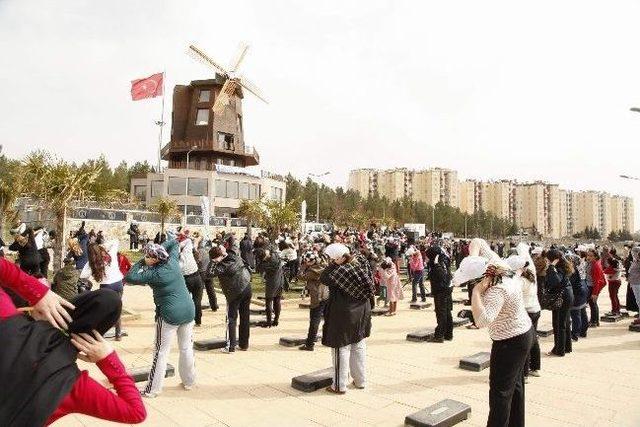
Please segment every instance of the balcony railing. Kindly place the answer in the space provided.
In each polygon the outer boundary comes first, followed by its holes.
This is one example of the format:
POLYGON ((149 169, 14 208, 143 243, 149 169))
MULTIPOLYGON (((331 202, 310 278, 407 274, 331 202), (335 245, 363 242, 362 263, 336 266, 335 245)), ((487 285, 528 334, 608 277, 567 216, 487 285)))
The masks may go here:
POLYGON ((234 144, 226 145, 215 140, 183 140, 167 143, 161 150, 161 154, 163 157, 168 153, 170 149, 185 151, 195 147, 195 151, 200 150, 214 150, 224 152, 231 154, 245 155, 254 157, 259 163, 260 157, 258 152, 254 147, 250 146, 238 147, 234 144))

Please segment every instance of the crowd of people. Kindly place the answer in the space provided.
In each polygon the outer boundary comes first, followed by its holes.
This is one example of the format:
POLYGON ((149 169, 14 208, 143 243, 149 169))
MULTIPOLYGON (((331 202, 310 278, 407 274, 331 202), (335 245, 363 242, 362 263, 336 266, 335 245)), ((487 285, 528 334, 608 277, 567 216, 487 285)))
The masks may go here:
MULTIPOLYGON (((534 243, 502 243, 444 238, 436 233, 424 236, 403 230, 372 226, 362 231, 352 228, 332 232, 292 233, 284 231, 272 239, 262 232, 254 239, 247 233, 240 241, 234 233, 209 236, 180 227, 152 240, 143 238, 136 223, 129 227, 129 249, 142 251, 144 257, 132 265, 119 249, 120 241, 106 239, 103 233, 85 232, 85 223, 68 237, 63 267, 56 271, 50 285, 46 280, 50 258, 43 255, 55 235, 21 225, 12 231, 15 240, 6 250, 17 253, 17 266, 0 259, 0 327, 33 348, 35 358, 42 344, 28 340, 44 340, 62 352, 55 360, 69 367, 69 375, 61 379, 56 401, 33 415, 11 404, 3 404, 0 419, 47 421, 75 411, 121 422, 140 422, 146 415, 138 397, 153 398, 160 394, 173 339, 177 336, 179 351, 179 374, 184 390, 192 390, 197 380, 193 350, 193 328, 202 326, 202 298, 206 290, 210 310, 219 310, 214 281, 218 283, 226 301, 227 355, 250 348, 250 311, 256 275, 263 278, 266 319, 260 326, 267 328, 279 327, 283 294, 301 280, 310 305, 307 337, 301 351, 314 351, 322 321, 322 344, 332 349, 333 381, 326 391, 344 395, 351 375, 355 389, 366 388, 366 340, 371 334, 371 310, 383 302, 389 316, 397 316, 405 285, 411 286, 411 303, 425 302, 428 296, 433 298, 437 327, 428 341, 438 343, 453 340, 453 287, 466 287, 471 308, 469 329, 488 327, 491 344, 488 426, 524 425, 524 385, 530 377, 541 376, 541 351, 536 332, 542 309, 551 310, 555 343, 547 355, 561 358, 572 352, 574 342, 587 338, 589 329, 599 327, 599 295, 607 286, 612 309, 610 315, 620 315, 619 289, 624 275, 628 282, 626 309, 635 312, 640 301, 640 247, 627 248, 628 252, 619 257, 617 249, 584 245, 543 247, 534 243), (156 311, 153 361, 146 386, 133 396, 132 383, 124 378, 122 364, 102 336, 113 325, 116 340, 121 340, 120 311, 125 284, 150 286, 156 311), (94 384, 77 385, 91 380, 74 365, 77 357, 96 362, 117 389, 112 405, 89 408, 76 388, 100 395, 104 391, 94 384), (31 306, 33 317, 47 322, 28 322, 15 308, 31 306), (39 332, 28 336, 15 333, 26 326, 39 332), (99 301, 107 301, 101 310, 90 311, 99 301), (58 334, 56 328, 65 329, 71 334, 58 334)), ((12 351, 0 350, 0 380, 8 378, 12 351)), ((32 393, 51 392, 45 378, 36 378, 32 393)))

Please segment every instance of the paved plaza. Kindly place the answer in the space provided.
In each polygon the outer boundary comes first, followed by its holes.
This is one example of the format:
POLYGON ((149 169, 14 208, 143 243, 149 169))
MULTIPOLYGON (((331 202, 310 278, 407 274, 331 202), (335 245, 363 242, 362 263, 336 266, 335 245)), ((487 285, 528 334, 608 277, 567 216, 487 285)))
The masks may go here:
MULTIPOLYGON (((334 396, 322 390, 305 394, 290 387, 292 377, 330 366, 330 349, 318 345, 313 353, 278 345, 279 337, 305 334, 309 313, 290 300, 283 310, 279 327, 270 329, 252 328, 250 351, 226 355, 218 351, 196 352, 197 388, 189 392, 182 390, 178 376, 166 379, 163 393, 155 399, 145 400, 149 417, 144 424, 155 426, 354 426, 362 425, 398 426, 403 424, 405 416, 446 398, 458 400, 472 406, 471 418, 459 425, 470 426, 485 426, 488 412, 488 369, 478 373, 458 369, 459 358, 491 349, 487 330, 454 329, 454 341, 440 344, 406 342, 406 334, 422 327, 435 327, 435 315, 432 308, 423 311, 411 310, 406 300, 400 303, 397 317, 374 317, 372 335, 367 341, 367 360, 368 382, 366 390, 349 389, 345 396, 334 396)), ((640 426, 640 333, 628 332, 630 319, 616 323, 603 323, 600 328, 590 330, 589 338, 574 344, 574 352, 563 359, 543 356, 541 378, 531 378, 526 388, 527 426, 640 426)), ((141 315, 140 319, 127 321, 124 326, 129 336, 114 344, 127 367, 147 366, 151 363, 154 329, 151 289, 144 287, 126 287, 124 304, 141 315)), ((224 309, 214 313, 206 309, 202 327, 195 330, 195 340, 224 335, 224 309)), ((82 416, 68 416, 55 424, 61 426, 99 426, 113 424, 82 416)), ((610 310, 606 288, 600 298, 601 312, 610 310)), ((551 349, 553 337, 540 338, 543 354, 551 349)), ((551 314, 544 311, 540 327, 551 327, 551 314)), ((177 367, 178 356, 175 344, 169 362, 177 367)), ((96 378, 105 378, 91 365, 91 370, 96 378)), ((453 298, 463 298, 467 295, 457 290, 453 298)), ((454 316, 461 308, 470 308, 455 303, 454 316)))

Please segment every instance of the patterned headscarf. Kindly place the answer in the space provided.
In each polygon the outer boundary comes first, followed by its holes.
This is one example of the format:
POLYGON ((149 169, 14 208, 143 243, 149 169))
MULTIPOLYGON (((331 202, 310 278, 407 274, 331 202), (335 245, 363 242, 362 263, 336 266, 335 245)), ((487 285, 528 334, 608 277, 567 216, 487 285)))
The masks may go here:
POLYGON ((169 255, 165 248, 161 245, 153 243, 154 242, 149 242, 145 247, 143 251, 146 256, 157 259, 161 262, 168 261, 169 255))

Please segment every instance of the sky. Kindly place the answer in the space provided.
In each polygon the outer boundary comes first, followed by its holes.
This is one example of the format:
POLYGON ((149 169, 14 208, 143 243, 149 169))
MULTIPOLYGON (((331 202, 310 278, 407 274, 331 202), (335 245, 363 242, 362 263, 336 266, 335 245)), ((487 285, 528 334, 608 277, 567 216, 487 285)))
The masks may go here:
POLYGON ((261 1, 117 0, 106 2, 71 0, 0 0, 0 141, 7 155, 20 157, 35 149, 43 148, 78 162, 102 154, 113 164, 146 160, 156 164, 161 99, 130 101, 130 80, 166 71, 166 121, 170 122, 172 86, 212 77, 212 71, 185 54, 189 44, 194 44, 218 61, 228 64, 241 40, 252 45, 241 69, 270 99, 268 106, 247 93, 243 102, 245 141, 259 150, 263 169, 285 174, 288 170, 303 180, 310 173, 332 172, 321 180, 330 186, 346 185, 349 170, 362 167, 454 168, 462 178, 546 180, 571 190, 593 189, 631 196, 637 200, 636 224, 640 224, 640 181, 620 180, 619 174, 640 175, 640 114, 628 110, 640 104, 640 1, 411 1, 261 1))

